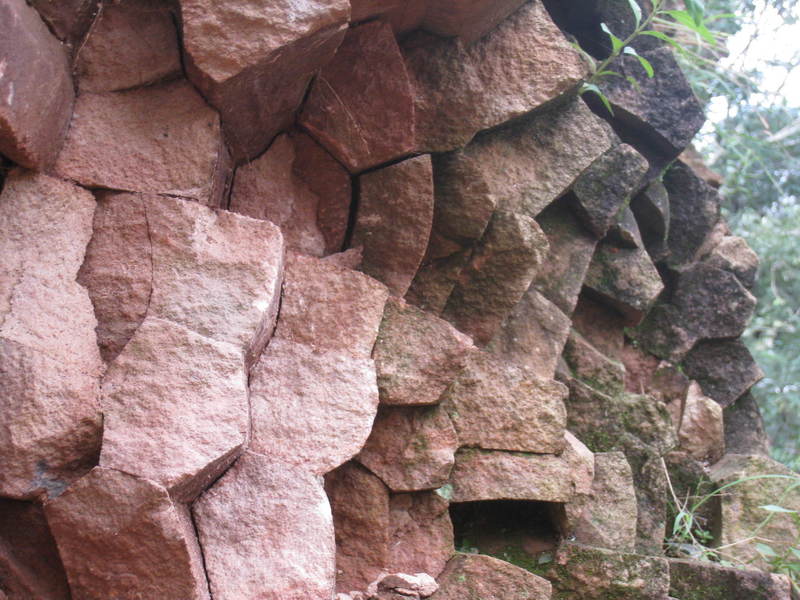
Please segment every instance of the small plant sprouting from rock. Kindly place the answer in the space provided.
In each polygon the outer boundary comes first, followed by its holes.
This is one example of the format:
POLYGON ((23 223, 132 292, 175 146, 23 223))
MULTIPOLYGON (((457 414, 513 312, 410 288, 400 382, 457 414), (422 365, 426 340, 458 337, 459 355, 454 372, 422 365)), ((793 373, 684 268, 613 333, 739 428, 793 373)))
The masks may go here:
MULTIPOLYGON (((599 62, 577 44, 573 44, 590 65, 591 77, 580 86, 579 94, 591 92, 599 98, 611 115, 614 115, 611 103, 600 88, 602 82, 611 78, 624 76, 610 67, 621 55, 630 55, 637 59, 649 79, 656 75, 652 64, 631 45, 636 39, 645 36, 654 37, 667 43, 681 51, 686 51, 675 38, 652 26, 659 25, 678 33, 690 34, 699 38, 711 46, 715 46, 717 42, 714 34, 707 28, 705 10, 702 0, 684 0, 685 10, 664 9, 665 0, 653 0, 652 12, 644 16, 637 0, 618 0, 628 3, 635 20, 635 29, 624 39, 613 33, 606 23, 601 23, 601 28, 609 37, 611 44, 611 51, 608 57, 599 62)), ((638 88, 639 84, 632 76, 625 77, 634 88, 638 88)))

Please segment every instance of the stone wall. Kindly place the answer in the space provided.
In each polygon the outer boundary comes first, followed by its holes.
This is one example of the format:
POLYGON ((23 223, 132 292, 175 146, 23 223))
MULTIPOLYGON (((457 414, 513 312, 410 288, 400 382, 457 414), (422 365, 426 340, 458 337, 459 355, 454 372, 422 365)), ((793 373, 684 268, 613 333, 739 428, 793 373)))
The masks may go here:
MULTIPOLYGON (((519 0, 175 0, 0 0, 0 404, 0 599, 289 600, 374 599, 486 600, 728 598, 789 599, 789 585, 782 577, 665 557, 663 543, 671 498, 751 473, 786 473, 770 459, 751 387, 762 375, 739 338, 752 313, 756 256, 719 218, 718 182, 686 148, 703 122, 702 111, 669 49, 651 38, 638 49, 656 68, 650 80, 632 58, 614 66, 627 76, 604 84, 614 115, 577 92, 589 69, 570 39, 602 58, 602 22, 631 27, 618 1, 519 0)), ((758 521, 759 485, 731 493, 704 515, 720 543, 730 543, 758 521)), ((793 532, 775 525, 772 537, 790 539, 793 532)), ((796 492, 784 505, 800 509, 796 492)))

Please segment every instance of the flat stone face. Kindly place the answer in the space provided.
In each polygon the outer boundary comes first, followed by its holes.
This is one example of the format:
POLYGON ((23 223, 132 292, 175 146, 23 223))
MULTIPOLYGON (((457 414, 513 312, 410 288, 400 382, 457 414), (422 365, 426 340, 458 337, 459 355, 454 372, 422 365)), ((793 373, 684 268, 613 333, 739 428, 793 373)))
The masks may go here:
POLYGON ((791 595, 790 582, 760 570, 726 567, 710 562, 668 558, 670 578, 670 594, 680 598, 690 598, 694 594, 702 594, 705 600, 726 600, 733 594, 755 600, 790 600, 791 595))
POLYGON ((126 0, 120 3, 104 5, 89 34, 80 46, 75 61, 76 79, 81 92, 106 92, 127 89, 149 84, 181 73, 180 48, 172 12, 167 5, 156 0, 126 0))
POLYGON ((363 256, 362 271, 387 285, 391 293, 401 297, 406 294, 425 254, 432 226, 434 202, 432 171, 430 156, 424 155, 363 175, 359 179, 360 192, 357 216, 351 246, 363 246, 363 256))
POLYGON ((412 153, 415 148, 415 121, 413 93, 405 65, 390 24, 380 21, 374 21, 350 29, 332 60, 324 67, 313 85, 300 117, 300 124, 352 172, 356 173, 412 153))
POLYGON ((440 407, 383 407, 378 413, 367 441, 356 459, 380 478, 394 492, 405 492, 439 488, 447 482, 454 462, 454 455, 459 445, 459 440, 447 412, 440 407))
POLYGON ((317 223, 319 198, 296 173, 293 167, 297 159, 294 141, 288 135, 284 134, 276 138, 268 150, 254 161, 240 167, 236 171, 230 202, 230 210, 256 219, 267 220, 280 227, 289 249, 312 256, 322 256, 325 252, 325 239, 317 223))
POLYGON ((763 419, 757 402, 751 393, 746 393, 735 402, 727 407, 723 411, 726 450, 730 453, 769 456, 769 441, 765 428, 763 419))
POLYGON ((202 559, 187 511, 173 504, 166 490, 153 482, 112 469, 97 467, 62 494, 45 505, 46 516, 64 563, 73 597, 92 599, 149 597, 176 600, 205 600, 209 598, 202 559))
POLYGON ((152 279, 153 269, 151 244, 147 219, 147 201, 136 194, 106 192, 98 193, 92 238, 86 249, 86 256, 78 276, 78 281, 89 293, 98 322, 96 333, 101 355, 106 362, 112 361, 121 351, 145 317, 152 292, 152 279))
POLYGON ((7 425, 0 434, 0 453, 8 458, 0 476, 0 493, 11 498, 32 498, 39 495, 60 493, 74 479, 87 471, 98 452, 102 425, 98 396, 98 379, 103 369, 94 332, 96 323, 88 294, 75 280, 90 236, 95 202, 90 193, 66 182, 21 170, 10 172, 0 197, 0 294, 0 378, 4 392, 1 402, 7 425))
POLYGON ((700 341, 685 358, 683 364, 688 376, 698 381, 704 393, 724 407, 733 403, 764 377, 764 373, 756 363, 746 346, 740 340, 700 341))
POLYGON ((669 196, 663 183, 659 181, 653 181, 631 200, 630 207, 635 217, 646 248, 655 261, 659 261, 668 255, 667 239, 670 226, 670 217, 669 196))
POLYGON ((751 289, 755 283, 759 260, 755 252, 750 248, 745 240, 736 236, 725 236, 704 260, 708 264, 735 274, 746 288, 751 289))
POLYGON ((524 0, 504 0, 500 1, 484 0, 446 0, 430 3, 423 25, 425 29, 432 32, 445 37, 457 36, 467 45, 473 42, 489 32, 516 10, 524 4, 524 0))
POLYGON ((336 265, 326 261, 290 253, 288 257, 279 322, 275 334, 276 338, 295 342, 322 350, 338 352, 360 357, 370 357, 376 338, 388 292, 384 285, 366 275, 336 265))
POLYGON ((432 596, 430 600, 463 600, 469 598, 479 598, 483 600, 549 600, 551 596, 551 584, 545 579, 512 564, 489 556, 474 554, 463 554, 459 553, 449 563, 439 579, 440 589, 432 596))
POLYGON ((167 198, 150 198, 147 208, 153 263, 153 291, 147 314, 180 324, 195 332, 218 341, 232 344, 246 353, 248 366, 257 358, 273 331, 283 272, 284 247, 282 237, 277 227, 267 222, 246 218, 226 211, 215 212, 197 203, 167 198))
POLYGON ((576 542, 583 544, 625 552, 635 552, 637 514, 636 491, 634 487, 631 468, 624 454, 620 452, 595 453, 595 468, 591 494, 569 505, 568 510, 577 515, 572 530, 576 542))
POLYGON ((252 159, 263 151, 275 135, 290 124, 302 101, 307 84, 314 73, 332 58, 344 35, 349 13, 349 3, 345 0, 313 0, 299 4, 290 0, 281 0, 265 5, 254 0, 239 0, 222 4, 205 0, 180 0, 183 25, 183 40, 189 76, 222 114, 228 141, 237 160, 252 159))
POLYGON ((55 600, 70 600, 70 592, 64 568, 41 505, 35 503, 0 499, 0 568, 3 590, 13 598, 51 598, 55 600))
POLYGON ((336 550, 331 509, 320 478, 303 469, 276 462, 272 458, 247 451, 226 474, 199 498, 192 507, 213 597, 222 600, 259 597, 268 600, 300 600, 330 598, 334 595, 336 550))
POLYGON ((37 9, 43 20, 49 25, 56 37, 69 45, 79 41, 91 24, 98 8, 99 0, 64 0, 60 1, 46 0, 32 0, 29 4, 37 9))
POLYGON ((448 502, 435 492, 419 492, 411 494, 396 494, 390 498, 390 570, 408 573, 426 573, 437 578, 454 552, 454 539, 453 528, 448 509, 448 502))
POLYGON ((3 58, 2 78, 0 78, 0 152, 21 166, 41 170, 48 168, 54 161, 61 146, 72 111, 74 95, 66 52, 60 43, 50 32, 35 10, 22 0, 4 0, 0 6, 0 54, 3 58))
POLYGON ((148 316, 109 368, 102 385, 102 405, 104 416, 103 446, 100 461, 101 466, 119 469, 157 482, 178 499, 191 499, 230 464, 241 450, 248 436, 249 416, 245 369, 241 350, 230 344, 209 339, 172 322, 148 316))
POLYGON ((599 157, 578 178, 573 188, 576 210, 585 225, 599 238, 603 238, 616 220, 622 208, 639 185, 649 166, 647 160, 632 147, 626 144, 620 144, 599 157))
POLYGON ((221 138, 219 117, 187 81, 178 81, 122 92, 98 94, 85 93, 78 99, 64 146, 55 166, 57 174, 89 187, 102 187, 126 191, 159 193, 191 198, 213 206, 219 205, 226 172, 227 156, 221 138))
POLYGON ((550 569, 545 574, 553 583, 554 598, 568 600, 604 600, 615 597, 626 600, 667 600, 670 582, 668 564, 666 559, 654 556, 643 556, 636 554, 620 553, 569 542, 561 544, 550 569))
POLYGON ((336 538, 336 589, 344 593, 354 590, 365 590, 384 570, 389 561, 389 492, 382 480, 354 461, 350 461, 325 476, 325 490, 330 501, 336 538))
POLYGON ((625 316, 628 325, 635 325, 639 323, 664 289, 664 284, 658 271, 644 248, 618 248, 606 242, 600 242, 588 270, 584 285, 601 297, 603 301, 615 308, 625 316))
POLYGON ((646 136, 654 147, 674 158, 687 146, 705 121, 702 108, 688 83, 669 46, 664 45, 654 48, 642 48, 641 53, 654 67, 655 77, 649 79, 635 56, 622 56, 613 63, 610 68, 623 76, 604 79, 601 88, 613 107, 615 119, 630 128, 646 136), (636 87, 627 80, 628 75, 633 77, 637 83, 636 87))
POLYGON ((678 437, 681 449, 697 460, 712 464, 720 460, 725 452, 725 438, 722 407, 709 397, 705 396, 697 383, 693 382, 689 388, 679 420, 678 437))
POLYGON ((456 284, 444 310, 442 316, 460 330, 471 336, 478 345, 485 345, 490 341, 506 317, 523 296, 548 250, 547 238, 534 220, 521 214, 497 212, 492 218, 485 233, 456 284))
POLYGON ((482 500, 532 500, 550 502, 568 502, 578 493, 589 493, 594 471, 594 462, 592 453, 572 436, 561 456, 468 449, 460 450, 456 455, 456 462, 451 478, 453 489, 452 502, 466 502, 482 500))
POLYGON ((625 368, 622 363, 602 353, 577 331, 572 330, 565 346, 563 356, 566 363, 570 368, 573 376, 595 389, 610 395, 621 393, 624 386, 625 368))
POLYGON ((458 435, 459 445, 488 449, 543 453, 560 453, 565 447, 566 410, 564 406, 567 390, 563 384, 537 377, 532 370, 502 360, 486 352, 474 351, 470 356, 467 366, 448 389, 443 399, 443 405, 452 420, 458 435))
POLYGON ((250 394, 253 428, 250 450, 269 456, 273 460, 300 466, 317 474, 324 474, 356 455, 368 437, 378 407, 378 393, 373 360, 366 358, 357 358, 347 354, 313 348, 283 339, 273 339, 252 372, 250 382, 250 394))
POLYGON ((381 403, 391 405, 424 405, 437 403, 447 388, 466 364, 468 354, 473 346, 469 337, 459 332, 447 322, 398 299, 390 298, 387 303, 373 354, 376 365, 381 403))
POLYGON ((439 39, 425 34, 417 34, 404 42, 402 48, 407 67, 415 92, 418 150, 441 152, 464 146, 477 132, 497 125, 526 113, 572 88, 587 72, 578 54, 551 20, 540 1, 536 0, 518 11, 500 25, 485 38, 466 48, 459 41, 439 39))
POLYGON ((540 378, 550 379, 554 376, 558 360, 570 331, 570 319, 534 288, 534 283, 502 323, 500 328, 486 347, 487 351, 505 360, 528 367, 540 378))

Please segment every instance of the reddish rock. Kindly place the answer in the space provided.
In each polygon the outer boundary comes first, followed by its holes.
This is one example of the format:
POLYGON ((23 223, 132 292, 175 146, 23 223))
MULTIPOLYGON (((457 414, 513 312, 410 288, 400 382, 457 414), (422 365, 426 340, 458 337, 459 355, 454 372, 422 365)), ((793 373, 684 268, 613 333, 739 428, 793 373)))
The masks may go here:
POLYGON ((273 460, 300 466, 317 474, 323 474, 344 463, 358 453, 368 437, 377 410, 378 398, 374 366, 371 359, 354 357, 347 354, 314 348, 282 339, 274 339, 253 369, 250 381, 250 395, 253 429, 250 450, 269 456, 273 460))
POLYGON ((351 246, 363 246, 363 262, 361 270, 386 284, 392 294, 402 297, 407 292, 425 254, 432 226, 434 197, 431 161, 430 156, 419 156, 361 176, 359 180, 360 193, 357 216, 351 246))
POLYGON ((0 71, 0 152, 19 165, 43 171, 53 163, 62 144, 72 111, 74 93, 65 50, 40 18, 39 14, 23 0, 4 0, 0 6, 0 55, 2 59, 0 71))
POLYGON ((46 503, 45 512, 68 576, 72 597, 96 600, 112 598, 160 598, 172 600, 205 600, 209 598, 202 558, 187 509, 174 504, 164 488, 151 481, 112 469, 97 467, 73 485, 61 496, 46 503))
POLYGON ((578 498, 567 506, 568 514, 575 515, 571 526, 571 536, 578 543, 625 552, 635 552, 637 514, 636 491, 634 487, 631 468, 624 454, 620 452, 595 453, 595 469, 591 493, 587 496, 578 498))
POLYGON ((582 381, 591 387, 607 394, 612 395, 622 392, 624 386, 625 368, 622 363, 603 354, 574 329, 570 334, 565 346, 563 356, 574 377, 582 381))
POLYGON ((726 236, 711 252, 703 261, 710 265, 734 273, 745 287, 751 289, 755 283, 756 275, 759 263, 758 255, 750 248, 745 240, 736 236, 726 236))
POLYGON ((17 170, 10 173, 0 196, 0 229, 4 234, 0 239, 0 380, 3 388, 2 409, 7 424, 0 434, 0 453, 8 459, 0 474, 0 492, 4 496, 23 499, 45 494, 58 494, 73 480, 90 468, 98 453, 102 422, 98 398, 98 379, 103 370, 94 332, 96 324, 88 294, 75 280, 90 236, 94 205, 91 194, 66 182, 41 175, 17 170))
POLYGON ((535 281, 503 323, 486 348, 487 351, 499 357, 503 360, 522 365, 531 369, 539 378, 552 379, 555 374, 558 358, 561 354, 570 330, 570 319, 534 288, 535 281))
POLYGON ((443 396, 443 406, 451 418, 457 432, 459 445, 488 449, 543 453, 559 453, 564 449, 566 416, 564 401, 567 395, 567 387, 557 382, 538 378, 532 370, 498 358, 490 354, 476 350, 470 356, 467 366, 443 396))
POLYGON ((460 330, 472 336, 477 345, 485 345, 490 341, 504 320, 528 289, 537 269, 546 255, 548 248, 547 239, 536 222, 529 217, 514 213, 496 212, 467 266, 461 274, 443 312, 443 317, 460 330))
POLYGON ((351 22, 358 22, 395 10, 403 3, 402 0, 351 0, 351 22))
POLYGON ((578 301, 578 297, 594 253, 597 241, 583 227, 564 202, 555 202, 537 216, 537 221, 548 239, 549 251, 534 279, 534 287, 568 316, 572 315, 578 301))
POLYGON ((105 92, 121 90, 145 85, 180 74, 181 68, 179 44, 173 14, 168 5, 157 0, 123 0, 117 3, 104 3, 88 35, 79 47, 75 60, 76 79, 81 92, 105 92))
POLYGON ((249 417, 246 374, 241 350, 230 344, 209 339, 172 322, 148 316, 109 368, 102 385, 104 422, 103 445, 99 464, 155 481, 169 490, 172 496, 181 500, 190 500, 220 474, 237 457, 248 437, 249 417))
POLYGON ((476 554, 457 554, 448 564, 446 569, 439 579, 440 589, 432 596, 430 600, 464 600, 468 598, 479 598, 483 600, 549 600, 551 596, 551 584, 547 580, 513 564, 488 556, 476 554))
POLYGON ((342 250, 348 225, 352 197, 351 180, 349 173, 326 151, 308 135, 298 132, 290 133, 295 149, 295 160, 293 164, 293 172, 317 197, 317 225, 324 237, 326 254, 336 253, 342 250))
POLYGON ((390 541, 389 545, 390 557, 389 562, 390 570, 411 573, 426 573, 437 578, 453 554, 454 550, 454 542, 453 529, 448 510, 448 502, 435 492, 420 492, 411 494, 397 494, 390 498, 390 541))
POLYGON ((387 303, 373 353, 377 371, 381 403, 395 405, 416 405, 435 404, 465 365, 472 345, 470 338, 456 330, 448 323, 399 299, 390 298, 387 303))
POLYGON ((431 2, 423 23, 424 29, 445 37, 456 36, 460 38, 464 44, 470 44, 492 30, 523 4, 525 0, 504 0, 500 1, 488 0, 446 0, 431 2))
POLYGON ((454 461, 454 457, 459 441, 450 419, 445 411, 439 407, 383 407, 378 413, 369 437, 356 459, 380 478, 394 492, 405 492, 438 488, 447 483, 454 461))
POLYGON ((333 597, 335 585, 335 555, 334 525, 329 503, 320 478, 310 474, 303 467, 293 467, 252 452, 246 452, 227 473, 196 501, 193 510, 213 598, 220 600, 235 600, 260 597, 266 600, 303 600, 333 597))
POLYGON ((405 297, 408 302, 436 315, 441 315, 449 297, 458 280, 459 275, 467 264, 471 255, 472 249, 459 247, 458 245, 443 239, 434 231, 432 231, 428 249, 420 267, 405 297))
POLYGON ((218 116, 188 82, 180 80, 129 91, 99 94, 87 93, 79 97, 63 149, 55 166, 56 173, 88 187, 101 187, 127 191, 160 193, 190 198, 212 206, 220 206, 228 167, 227 155, 221 136, 218 116))
POLYGON ((147 219, 149 224, 153 266, 153 291, 147 315, 170 320, 206 337, 232 344, 245 353, 248 366, 257 359, 272 333, 278 306, 283 270, 284 252, 282 235, 273 224, 222 211, 215 212, 197 203, 175 199, 149 197, 147 205, 147 219))
MULTIPOLYGON (((69 600, 70 593, 65 572, 56 546, 41 506, 33 503, 2 499, 0 503, 0 583, 0 592, 5 591, 13 598, 45 598, 55 600, 69 600)), ((0 593, 0 598, 5 597, 0 593)))
POLYGON ((418 150, 441 152, 464 146, 477 132, 503 123, 528 112, 574 87, 586 72, 585 64, 550 18, 540 0, 535 0, 504 21, 489 35, 466 49, 458 40, 436 38, 426 34, 417 34, 404 42, 402 49, 415 93, 418 150))
POLYGON ((680 448, 697 460, 712 464, 721 459, 725 451, 725 438, 722 407, 709 397, 703 395, 702 391, 697 383, 691 383, 679 418, 678 437, 680 448))
POLYGON ((313 85, 299 120, 301 125, 354 174, 412 153, 415 149, 415 122, 413 94, 404 62, 390 25, 381 21, 373 21, 349 30, 335 56, 322 70, 313 85))
POLYGON ((280 315, 275 337, 307 345, 320 350, 339 352, 359 357, 370 357, 376 338, 388 292, 385 286, 368 276, 316 258, 306 257, 290 253, 287 262, 280 315))
POLYGON ((81 41, 94 20, 100 0, 30 0, 29 4, 36 9, 55 35, 69 46, 81 41))
POLYGON ((112 361, 121 351, 145 318, 152 291, 152 279, 153 267, 146 208, 147 202, 137 194, 98 192, 92 239, 86 250, 86 256, 78 276, 78 282, 88 290, 98 322, 96 333, 101 355, 106 362, 112 361))
POLYGON ((350 12, 347 0, 315 0, 300 5, 290 0, 280 0, 266 5, 249 0, 239 0, 222 4, 205 0, 180 0, 187 74, 222 115, 228 142, 237 161, 252 159, 263 151, 278 132, 290 125, 303 99, 308 83, 316 71, 331 59, 343 38, 350 12))
POLYGON ((451 477, 453 502, 468 502, 482 500, 532 500, 550 502, 569 502, 577 494, 586 494, 590 492, 594 473, 594 461, 592 453, 571 434, 566 433, 567 446, 560 456, 513 452, 488 451, 472 449, 460 450, 456 455, 456 463, 451 477))
POLYGON ((680 598, 690 598, 694 595, 701 594, 704 600, 727 600, 731 598, 749 598, 753 600, 790 600, 792 595, 791 585, 786 579, 760 570, 729 566, 724 566, 708 561, 687 560, 668 558, 670 579, 670 594, 680 598))
POLYGON ((426 573, 418 573, 415 575, 411 575, 404 573, 392 573, 394 574, 382 575, 369 586, 368 591, 371 592, 374 588, 380 599, 392 600, 398 596, 411 596, 411 598, 427 598, 437 591, 439 587, 434 578, 426 573))
POLYGON ((357 270, 360 266, 362 261, 362 247, 352 248, 323 257, 323 261, 332 265, 353 270, 357 270))
POLYGON ((331 505, 336 541, 336 587, 338 591, 365 590, 369 584, 384 571, 389 561, 389 493, 383 482, 355 461, 351 461, 325 475, 325 489, 331 505))
POLYGON ((312 192, 296 173, 293 167, 297 159, 294 142, 290 137, 284 134, 276 138, 268 150, 255 161, 237 168, 230 200, 230 210, 253 218, 270 221, 281 228, 288 248, 299 253, 321 257, 325 252, 325 239, 317 224, 319 196, 312 192))

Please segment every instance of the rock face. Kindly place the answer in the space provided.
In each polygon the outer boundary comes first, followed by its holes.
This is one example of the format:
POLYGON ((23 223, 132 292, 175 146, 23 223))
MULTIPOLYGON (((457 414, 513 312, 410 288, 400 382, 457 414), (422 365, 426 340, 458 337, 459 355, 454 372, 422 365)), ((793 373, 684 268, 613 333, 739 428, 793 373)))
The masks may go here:
POLYGON ((354 174, 412 153, 415 148, 415 120, 413 94, 405 65, 390 25, 380 21, 373 21, 351 29, 345 37, 333 60, 323 68, 313 86, 299 122, 324 146, 354 174))
POLYGON ((789 600, 791 595, 790 584, 776 576, 758 570, 734 568, 702 563, 688 560, 669 559, 670 594, 684 598, 690 598, 700 589, 708 600, 723 600, 731 597, 731 593, 757 600, 789 600))
POLYGON ((479 555, 459 554, 450 561, 445 571, 440 578, 440 589, 432 596, 432 600, 455 600, 469 598, 480 598, 488 600, 548 600, 551 596, 551 587, 548 581, 521 568, 489 556, 479 555))
POLYGON ((91 233, 94 205, 91 194, 66 182, 30 172, 15 170, 8 176, 0 198, 0 311, 0 379, 3 388, 2 403, 7 426, 0 431, 0 445, 5 461, 0 476, 0 495, 19 499, 58 494, 72 481, 90 468, 98 453, 102 424, 98 395, 98 386, 102 365, 94 332, 96 324, 88 294, 75 280, 91 233))
POLYGON ((228 158, 222 141, 218 114, 210 108, 188 82, 182 80, 121 92, 97 94, 87 92, 79 97, 63 149, 54 168, 58 174, 88 187, 100 187, 127 191, 159 193, 190 198, 212 206, 219 206, 224 187, 228 158))
POLYGON ((180 0, 186 68, 189 76, 221 114, 228 142, 236 160, 251 159, 260 154, 278 132, 289 125, 301 103, 308 83, 315 72, 332 58, 344 35, 346 22, 349 16, 349 3, 345 0, 324 1, 316 0, 301 6, 287 0, 263 6, 250 0, 243 0, 223 5, 203 0, 180 0))
POLYGON ((22 166, 37 169, 45 169, 51 166, 58 154, 71 114, 74 94, 66 53, 57 39, 53 37, 34 9, 23 0, 4 0, 0 6, 0 54, 3 58, 0 74, 0 153, 22 166))
POLYGON ((112 469, 97 467, 63 494, 45 505, 45 511, 67 573, 73 596, 91 599, 112 598, 155 597, 169 599, 208 600, 209 594, 203 568, 203 561, 188 512, 172 502, 166 490, 153 482, 112 469))

